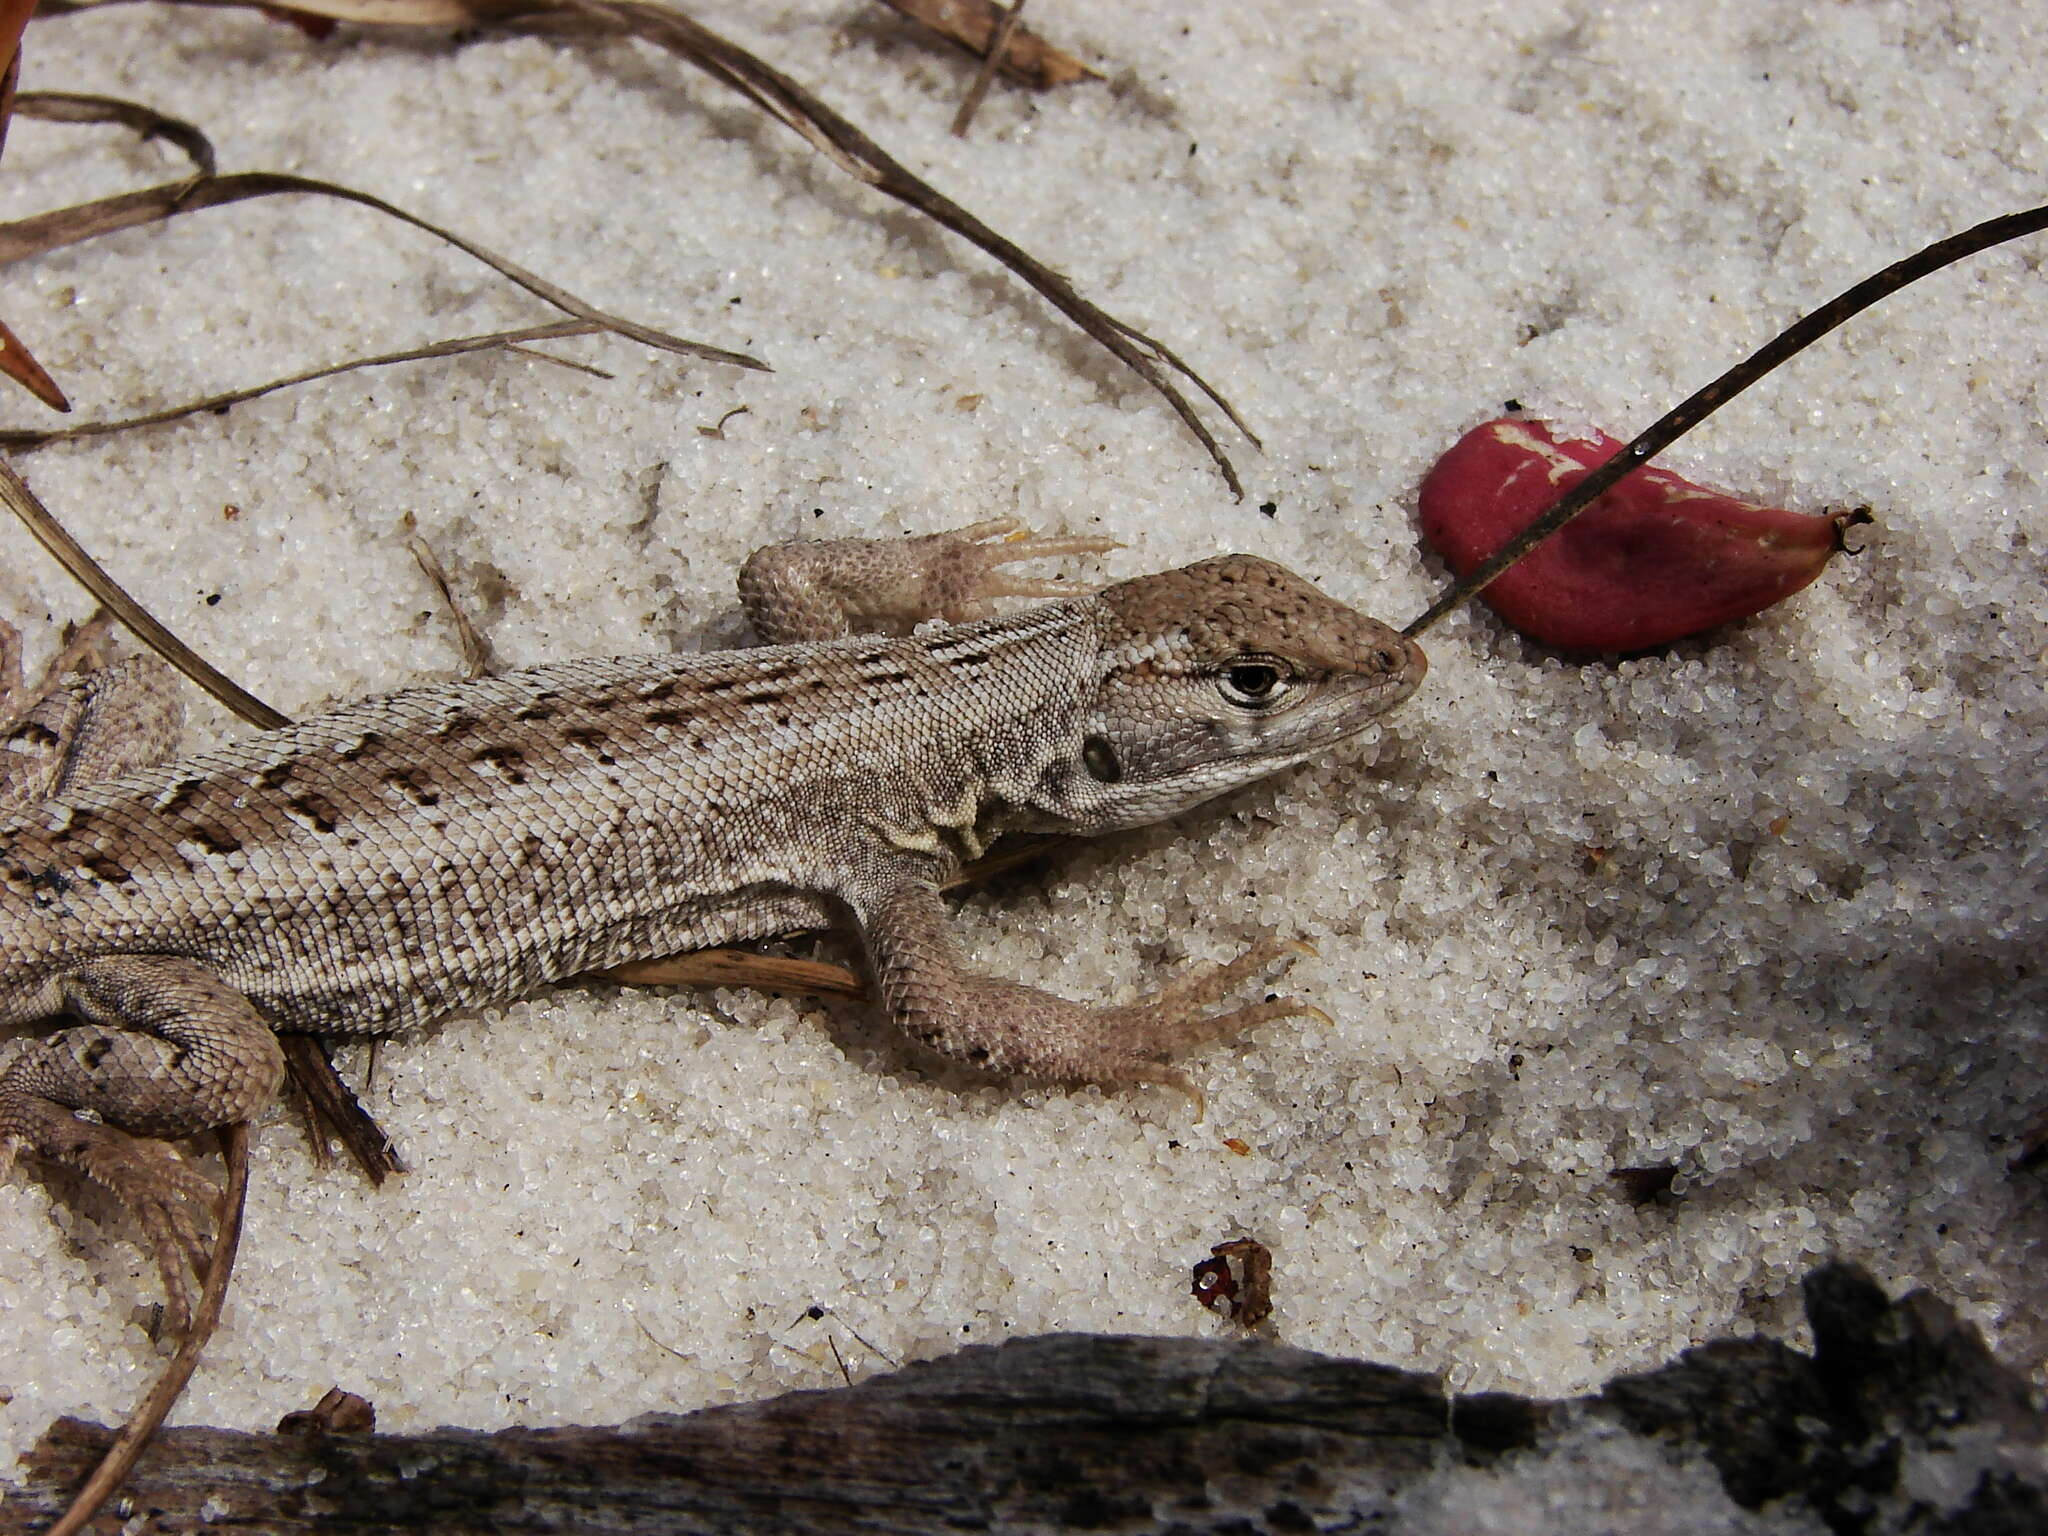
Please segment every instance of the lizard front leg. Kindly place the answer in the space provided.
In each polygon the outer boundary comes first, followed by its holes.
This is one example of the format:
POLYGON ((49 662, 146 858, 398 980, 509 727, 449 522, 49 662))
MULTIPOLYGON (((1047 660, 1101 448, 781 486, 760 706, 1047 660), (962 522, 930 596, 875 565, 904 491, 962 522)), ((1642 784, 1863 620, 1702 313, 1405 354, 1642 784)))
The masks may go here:
POLYGON ((25 1043, 0 1077, 0 1172, 19 1149, 76 1170, 116 1195, 141 1224, 164 1281, 170 1327, 182 1334, 190 1319, 190 1279, 204 1271, 206 1235, 220 1194, 213 1184, 186 1164, 166 1141, 254 1117, 277 1095, 285 1062, 274 1033, 252 1004, 195 961, 166 955, 111 956, 82 962, 60 979, 63 1007, 86 1022, 25 1043), (91 1111, 98 1120, 80 1119, 76 1111, 91 1111))
POLYGON ((740 570, 738 585, 742 603, 756 632, 768 643, 833 640, 873 631, 903 631, 931 617, 957 623, 987 615, 990 602, 1001 597, 1071 598, 1091 589, 1062 582, 1005 575, 998 568, 1012 563, 1067 554, 1105 552, 1122 546, 1100 536, 1040 536, 1029 534, 1016 518, 997 518, 945 533, 897 539, 842 539, 768 546, 752 555, 740 570))
POLYGON ((1028 986, 972 972, 964 965, 946 912, 933 884, 911 878, 885 886, 854 904, 876 990, 891 1019, 915 1040, 949 1057, 1001 1076, 1120 1088, 1146 1082, 1170 1086, 1191 1096, 1200 1115, 1203 1097, 1185 1073, 1167 1063, 1175 1055, 1288 1016, 1328 1016, 1297 999, 1274 999, 1215 1014, 1206 1010, 1234 987, 1308 947, 1293 941, 1263 940, 1228 964, 1195 966, 1145 998, 1126 1004, 1090 1008, 1028 986))

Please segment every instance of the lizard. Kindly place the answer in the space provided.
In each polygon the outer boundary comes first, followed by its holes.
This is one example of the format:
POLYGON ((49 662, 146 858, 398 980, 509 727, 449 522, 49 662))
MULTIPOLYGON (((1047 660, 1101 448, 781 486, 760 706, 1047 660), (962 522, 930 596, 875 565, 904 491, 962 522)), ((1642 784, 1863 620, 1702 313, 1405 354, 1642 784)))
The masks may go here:
POLYGON ((1135 1002, 1094 1008, 969 968, 937 890, 1006 831, 1099 834, 1159 821, 1339 745, 1412 694, 1428 666, 1419 646, 1272 562, 1239 553, 1092 589, 1004 572, 1013 562, 1118 548, 1102 537, 1031 535, 1003 518, 916 539, 797 542, 756 551, 739 572, 742 608, 765 645, 731 651, 575 660, 391 693, 179 759, 179 696, 163 663, 134 657, 24 688, 11 630, 0 641, 0 776, 0 1026, 60 1026, 21 1037, 0 1075, 0 1174, 24 1151, 104 1186, 139 1224, 162 1278, 170 1329, 183 1333, 218 1191, 171 1143, 258 1114, 280 1089, 279 1031, 371 1036, 415 1028, 620 962, 834 926, 856 929, 878 1004, 911 1040, 998 1078, 1194 1090, 1174 1055, 1311 1008, 1284 997, 1214 1013, 1211 1006, 1295 947, 1269 938, 1228 963, 1197 966, 1135 1002), (995 610, 1009 596, 1053 599, 1009 614, 995 610))

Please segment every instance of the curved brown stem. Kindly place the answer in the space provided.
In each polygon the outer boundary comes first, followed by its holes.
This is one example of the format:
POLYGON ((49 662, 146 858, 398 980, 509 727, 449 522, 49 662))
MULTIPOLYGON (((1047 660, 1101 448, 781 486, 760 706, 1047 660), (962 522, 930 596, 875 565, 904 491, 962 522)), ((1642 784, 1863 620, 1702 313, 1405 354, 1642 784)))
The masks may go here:
POLYGON ((213 1254, 205 1275, 200 1301, 191 1327, 157 1381, 47 1536, 76 1536, 123 1483, 187 1385, 222 1313, 238 1247, 248 1182, 248 1126, 239 1121, 218 1131, 228 1176, 213 1254))

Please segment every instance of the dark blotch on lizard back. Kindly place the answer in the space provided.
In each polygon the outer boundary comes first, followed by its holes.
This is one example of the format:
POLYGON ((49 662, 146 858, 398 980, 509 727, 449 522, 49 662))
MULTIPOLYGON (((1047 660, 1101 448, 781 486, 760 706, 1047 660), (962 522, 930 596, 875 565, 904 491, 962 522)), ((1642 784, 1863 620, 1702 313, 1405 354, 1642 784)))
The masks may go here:
POLYGON ((333 803, 322 796, 309 794, 296 797, 288 803, 288 808, 318 832, 324 834, 333 832, 338 824, 339 813, 333 803))
POLYGON ((385 776, 385 783, 419 807, 430 807, 438 804, 440 797, 438 793, 423 787, 413 775, 404 771, 392 771, 385 776))
POLYGON ((205 787, 204 781, 196 778, 186 778, 175 784, 167 797, 152 807, 158 814, 169 817, 191 806, 198 793, 205 787))
POLYGON ((109 884, 128 884, 134 879, 133 874, 128 867, 109 855, 95 854, 85 859, 81 866, 85 873, 94 879, 109 884))
POLYGON ((493 767, 509 784, 522 785, 526 782, 526 775, 523 770, 526 762, 524 755, 515 748, 499 746, 481 749, 472 758, 472 765, 493 767))
POLYGON ((213 854, 227 854, 241 850, 243 845, 239 838, 219 827, 201 823, 187 826, 181 829, 179 835, 183 838, 196 842, 213 854))

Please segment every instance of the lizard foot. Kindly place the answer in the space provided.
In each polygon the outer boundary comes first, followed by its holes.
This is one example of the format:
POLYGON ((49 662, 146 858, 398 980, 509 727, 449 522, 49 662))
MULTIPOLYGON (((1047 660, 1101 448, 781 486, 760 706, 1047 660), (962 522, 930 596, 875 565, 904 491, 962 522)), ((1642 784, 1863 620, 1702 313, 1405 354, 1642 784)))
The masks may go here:
POLYGON ((1115 540, 1093 535, 1032 535, 1017 518, 1003 517, 934 535, 886 540, 846 539, 772 546, 756 552, 741 569, 738 583, 742 602, 758 634, 772 643, 829 640, 864 632, 903 631, 932 618, 956 624, 986 615, 993 600, 1008 597, 1076 597, 1094 589, 1083 585, 1003 574, 1001 566, 1069 554, 1100 553, 1120 547, 1115 540))
MULTIPOLYGON (((169 1143, 79 1118, 61 1106, 22 1094, 0 1095, 0 1148, 22 1147, 44 1160, 74 1170, 110 1193, 137 1221, 162 1277, 165 1293, 165 1322, 174 1337, 187 1331, 192 1316, 193 1280, 203 1276, 210 1259, 210 1234, 218 1218, 221 1190, 189 1165, 169 1143)), ((12 1158, 0 1156, 0 1170, 12 1158)))
POLYGON ((1032 533, 1018 518, 1000 517, 910 543, 930 543, 933 551, 926 557, 926 587, 932 610, 953 623, 980 616, 987 602, 1003 597, 1064 598, 1093 592, 1094 587, 1060 580, 1012 577, 997 570, 1003 565, 1064 555, 1105 553, 1124 547, 1117 541, 1102 536, 1076 535, 1043 536, 1032 533))
POLYGON ((898 884, 860 911, 871 976, 889 1014, 913 1040, 994 1075, 1119 1088, 1150 1082, 1176 1088, 1203 1108, 1203 1097, 1186 1074, 1168 1064, 1174 1055, 1288 1016, 1329 1016, 1299 1000, 1278 997, 1215 1014, 1205 1010, 1242 983, 1312 949, 1300 942, 1267 937, 1227 963, 1195 965, 1147 996, 1130 1003, 1101 1007, 1080 1005, 1036 988, 968 971, 960 963, 936 891, 929 883, 914 881, 898 884))
POLYGON ((1104 1036, 1118 1045, 1117 1054, 1093 1080, 1104 1083, 1149 1082, 1179 1090, 1193 1101, 1198 1122, 1204 1115, 1206 1097, 1185 1072, 1168 1064, 1169 1058, 1200 1046, 1233 1037, 1280 1018, 1308 1016, 1329 1025, 1334 1022, 1322 1009, 1294 998, 1279 997, 1220 1013, 1204 1013, 1205 1009, 1250 978, 1290 965, 1296 957, 1317 953, 1307 942, 1268 937, 1244 950, 1234 961, 1193 966, 1137 1002, 1100 1010, 1104 1036))

